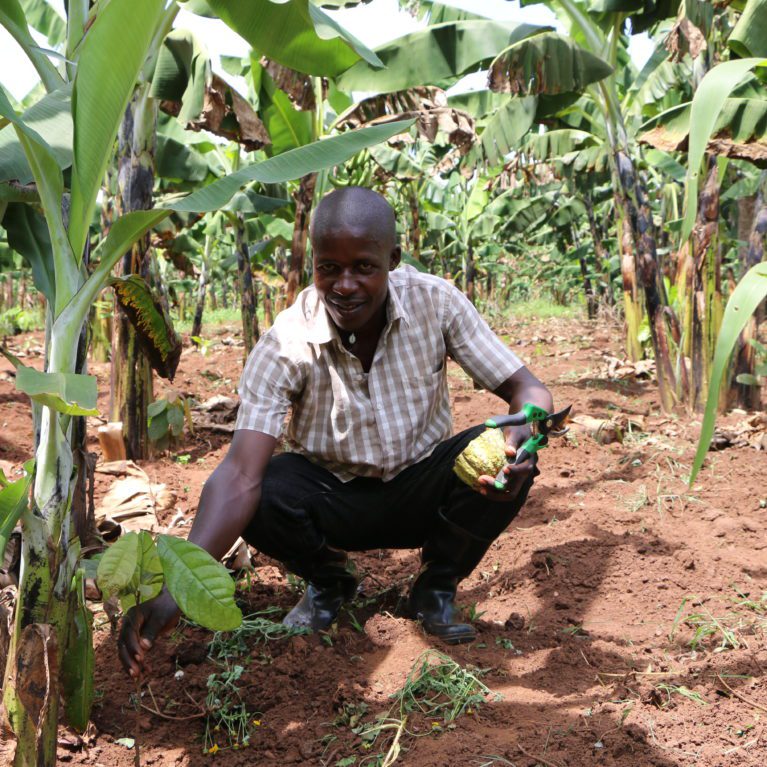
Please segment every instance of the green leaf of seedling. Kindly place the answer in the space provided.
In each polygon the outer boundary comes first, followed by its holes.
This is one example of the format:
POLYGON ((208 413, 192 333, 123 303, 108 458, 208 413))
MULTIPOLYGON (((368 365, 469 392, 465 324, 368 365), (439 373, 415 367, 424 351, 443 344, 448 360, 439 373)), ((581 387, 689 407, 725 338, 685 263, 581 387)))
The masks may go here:
POLYGON ((167 412, 164 410, 157 415, 150 418, 148 424, 148 437, 153 442, 158 442, 164 438, 168 433, 169 428, 167 412))
POLYGON ((43 406, 47 406, 59 412, 69 415, 98 415, 97 404, 97 382, 94 376, 69 373, 45 373, 24 365, 18 365, 16 377, 16 389, 25 393, 34 401, 43 406))
POLYGON ((168 407, 167 414, 169 430, 174 437, 178 437, 183 433, 184 423, 185 422, 184 415, 183 406, 168 407))
POLYGON ((242 615, 233 598, 235 584, 225 567, 198 546, 188 541, 168 535, 159 535, 158 548, 168 590, 184 614, 196 623, 211 630, 228 631, 236 628, 242 623, 242 615))
POLYGON ((21 516, 26 509, 28 504, 29 487, 33 476, 34 461, 29 461, 24 464, 25 476, 14 482, 7 482, 0 490, 0 561, 1 561, 8 541, 15 526, 21 516))
POLYGON ((116 595, 123 596, 131 591, 137 579, 137 570, 140 559, 140 539, 137 533, 130 532, 118 539, 103 555, 97 570, 97 584, 105 597, 116 595))
POLYGON ((147 414, 150 419, 155 417, 165 410, 168 406, 168 403, 166 399, 162 398, 154 401, 148 405, 147 410, 147 414))
POLYGON ((95 580, 97 577, 97 572, 98 566, 103 556, 103 551, 86 559, 81 559, 78 565, 84 572, 84 577, 95 580))
POLYGON ((138 559, 135 578, 132 584, 132 591, 121 597, 121 606, 124 613, 136 603, 136 592, 138 591, 141 603, 145 602, 157 596, 161 591, 164 579, 162 566, 157 548, 151 535, 145 531, 138 532, 139 539, 138 548, 138 559))

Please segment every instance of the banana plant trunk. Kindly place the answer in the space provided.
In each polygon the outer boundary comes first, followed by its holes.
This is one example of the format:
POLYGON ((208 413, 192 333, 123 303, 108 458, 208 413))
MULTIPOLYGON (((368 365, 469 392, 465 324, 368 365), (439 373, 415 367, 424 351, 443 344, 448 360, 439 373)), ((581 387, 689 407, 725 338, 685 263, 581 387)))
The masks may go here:
POLYGON ((311 173, 301 178, 298 190, 294 194, 296 210, 289 265, 286 300, 288 307, 294 303, 301 282, 304 269, 309 223, 309 218, 312 206, 317 178, 317 173, 311 173))
MULTIPOLYGON (((597 303, 596 298, 585 257, 583 253, 579 253, 579 264, 583 285, 587 308, 587 317, 591 320, 597 318, 597 303)), ((573 243, 576 249, 580 250, 580 240, 576 228, 573 224, 571 228, 573 243)))
POLYGON ((620 191, 617 197, 620 204, 624 244, 632 248, 636 273, 636 283, 643 293, 653 347, 661 406, 666 413, 672 410, 676 402, 676 377, 671 359, 671 353, 674 345, 673 330, 675 319, 669 307, 655 243, 652 215, 643 181, 638 177, 632 159, 624 152, 619 150, 615 158, 620 191))
MULTIPOLYGON (((765 239, 767 239, 767 171, 762 171, 758 193, 753 211, 753 218, 748 239, 748 245, 744 256, 742 270, 744 274, 752 267, 764 260, 765 252, 765 239)), ((763 303, 749 320, 741 335, 734 365, 734 376, 742 374, 754 376, 756 361, 756 351, 749 341, 758 339, 759 327, 764 318, 764 305, 763 303)), ((761 387, 757 384, 736 383, 734 383, 735 399, 738 406, 750 410, 761 410, 761 387)))
MULTIPOLYGON (((209 235, 206 239, 204 251, 201 261, 200 273, 198 283, 198 289, 197 300, 191 333, 192 339, 201 337, 202 320, 205 306, 207 283, 208 262, 210 255, 210 238, 209 235)), ((193 340, 193 343, 198 343, 193 340)))
POLYGON ((272 327, 273 323, 273 316, 272 293, 271 289, 268 285, 264 284, 264 295, 263 299, 264 319, 264 327, 267 329, 272 327))
POLYGON ((590 195, 584 195, 584 202, 594 249, 596 273, 601 276, 597 286, 598 295, 610 306, 614 305, 615 301, 612 288, 611 277, 609 267, 609 260, 605 251, 603 240, 598 229, 594 213, 593 204, 590 195))
POLYGON ((721 290, 721 259, 718 234, 719 224, 719 192, 718 171, 715 161, 711 160, 706 182, 699 196, 697 217, 690 239, 683 247, 678 263, 677 292, 683 313, 682 330, 680 349, 681 360, 678 367, 686 367, 689 359, 689 383, 686 389, 682 387, 678 393, 690 410, 699 411, 704 409, 708 393, 713 352, 723 313, 721 290))
MULTIPOLYGON (((127 456, 134 460, 149 458, 149 443, 147 431, 147 409, 153 398, 152 372, 149 362, 139 347, 135 330, 115 301, 114 314, 111 419, 122 422, 127 456)), ((136 88, 127 108, 118 136, 118 196, 116 204, 120 214, 153 208, 154 164, 157 107, 156 101, 149 97, 149 83, 142 83, 136 88)), ((151 260, 149 234, 138 240, 124 257, 116 272, 122 275, 136 274, 149 280, 151 260)))
POLYGON ((241 311, 244 347, 244 357, 246 358, 259 338, 259 333, 255 292, 247 243, 244 219, 241 213, 237 213, 235 222, 237 262, 238 268, 238 280, 241 302, 241 311))
POLYGON ((411 220, 410 233, 410 256, 417 261, 421 261, 421 233, 420 214, 417 188, 414 181, 408 185, 408 197, 411 220))
POLYGON ((626 205, 619 192, 615 193, 615 204, 617 216, 617 236, 620 255, 620 263, 622 283, 624 313, 626 328, 626 352, 630 360, 635 362, 642 358, 642 351, 639 339, 639 332, 642 316, 642 310, 637 282, 635 252, 629 216, 626 205))
MULTIPOLYGON (((71 587, 80 547, 71 511, 77 472, 76 458, 72 448, 76 441, 76 419, 45 406, 40 409, 39 433, 31 503, 20 519, 23 528, 20 579, 13 629, 3 681, 3 702, 5 714, 16 739, 13 767, 51 767, 56 764, 57 730, 60 694, 59 680, 69 643, 75 600, 71 587)), ((56 322, 50 337, 46 370, 52 373, 74 373, 77 367, 79 342, 84 328, 84 321, 67 323, 64 319, 56 322)))
POLYGON ((472 304, 476 302, 475 279, 476 271, 475 266, 473 248, 471 244, 468 245, 466 257, 465 278, 465 293, 467 297, 472 304))

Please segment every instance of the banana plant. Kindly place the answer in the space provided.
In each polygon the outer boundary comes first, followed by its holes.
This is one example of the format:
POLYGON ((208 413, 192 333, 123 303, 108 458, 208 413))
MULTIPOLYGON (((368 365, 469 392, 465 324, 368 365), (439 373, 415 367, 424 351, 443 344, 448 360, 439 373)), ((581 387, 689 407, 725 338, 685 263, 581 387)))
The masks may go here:
MULTIPOLYGON (((114 220, 108 233, 90 253, 95 266, 89 276, 83 261, 98 196, 120 124, 153 40, 160 30, 166 10, 162 0, 112 0, 89 9, 87 3, 70 3, 67 30, 68 49, 76 59, 76 68, 57 70, 29 44, 29 53, 43 75, 48 92, 37 104, 20 115, 0 88, 0 115, 7 124, 2 133, 13 130, 11 157, 22 171, 9 177, 15 181, 26 173, 34 183, 34 201, 43 211, 47 236, 32 257, 45 277, 48 346, 45 373, 17 364, 17 387, 31 396, 38 418, 39 437, 30 502, 20 515, 23 532, 21 581, 3 690, 5 710, 16 738, 15 767, 55 763, 59 696, 73 694, 59 684, 84 635, 73 630, 77 602, 74 585, 80 550, 70 511, 76 470, 72 447, 75 417, 96 414, 96 379, 83 373, 78 356, 79 342, 90 306, 108 282, 114 265, 138 238, 169 215, 172 210, 203 212, 224 206, 243 185, 255 179, 277 184, 342 162, 360 150, 409 128, 409 122, 351 132, 262 163, 250 164, 182 199, 166 201, 161 207, 125 213, 114 220), (63 170, 71 166, 68 190, 63 170)), ((131 281, 122 284, 125 301, 146 328, 146 343, 166 366, 173 366, 172 344, 162 333, 163 323, 139 284, 131 281)), ((16 0, 4 0, 0 21, 26 43, 31 38, 22 8, 16 0)))
MULTIPOLYGON (((689 383, 679 396, 693 410, 703 409, 712 382, 715 342, 722 321, 721 268, 720 247, 716 241, 720 228, 720 188, 729 157, 757 163, 767 158, 767 131, 763 128, 767 111, 763 81, 767 44, 758 36, 759 22, 767 11, 765 0, 749 0, 725 44, 739 56, 713 67, 701 77, 692 99, 666 109, 648 122, 640 139, 667 153, 687 149, 687 167, 684 183, 685 194, 677 274, 677 293, 679 297, 681 336, 676 368, 684 371, 690 359, 689 383)), ((753 366, 753 355, 746 355, 753 366)))
POLYGON ((767 295, 767 263, 761 263, 752 267, 744 276, 731 295, 726 305, 713 356, 710 384, 700 436, 689 480, 691 487, 703 465, 713 434, 722 383, 725 379, 730 358, 741 333, 767 295))
POLYGON ((632 145, 621 103, 618 79, 621 32, 629 10, 635 10, 637 3, 610 3, 610 13, 591 13, 591 4, 576 0, 551 0, 548 4, 566 24, 570 37, 565 40, 549 34, 546 39, 521 43, 511 47, 494 61, 490 71, 490 88, 519 95, 540 94, 564 107, 573 104, 584 89, 596 108, 609 148, 608 158, 613 179, 624 279, 624 306, 627 323, 627 349, 633 357, 641 353, 635 342, 642 313, 639 296, 641 291, 648 314, 657 364, 660 399, 664 409, 671 409, 675 401, 674 376, 669 354, 669 331, 664 310, 667 301, 656 249, 647 191, 637 169, 636 152, 632 145), (561 91, 570 91, 572 97, 562 100, 561 91))

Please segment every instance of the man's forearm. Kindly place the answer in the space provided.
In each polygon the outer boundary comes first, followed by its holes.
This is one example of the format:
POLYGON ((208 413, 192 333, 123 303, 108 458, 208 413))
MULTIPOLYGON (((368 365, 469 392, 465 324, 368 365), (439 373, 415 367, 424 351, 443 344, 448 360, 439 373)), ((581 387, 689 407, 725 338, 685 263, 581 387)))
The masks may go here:
POLYGON ((525 403, 530 403, 544 409, 549 413, 553 412, 553 398, 551 392, 542 384, 538 385, 527 385, 517 390, 512 398, 508 400, 509 408, 509 413, 515 413, 521 410, 525 403))
POLYGON ((521 410, 523 405, 528 402, 544 409, 549 413, 553 412, 553 398, 550 390, 526 368, 522 368, 504 382, 494 393, 508 403, 510 413, 515 413, 521 410))
POLYGON ((221 559, 242 533, 258 507, 261 494, 261 483, 245 476, 224 461, 213 473, 203 487, 195 520, 189 535, 189 540, 204 548, 216 559, 221 559))

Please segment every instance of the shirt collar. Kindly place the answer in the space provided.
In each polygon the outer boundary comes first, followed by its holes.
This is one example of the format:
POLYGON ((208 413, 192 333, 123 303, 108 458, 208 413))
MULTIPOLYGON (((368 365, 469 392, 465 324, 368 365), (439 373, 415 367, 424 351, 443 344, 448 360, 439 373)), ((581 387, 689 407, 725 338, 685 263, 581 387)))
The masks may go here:
MULTIPOLYGON (((324 344, 334 340, 340 340, 340 337, 327 312, 316 290, 314 290, 314 300, 307 303, 304 313, 307 328, 306 339, 308 343, 324 344)), ((409 315, 404 306, 395 284, 390 278, 387 300, 387 327, 391 326, 397 320, 402 320, 405 324, 410 325, 409 315)))

